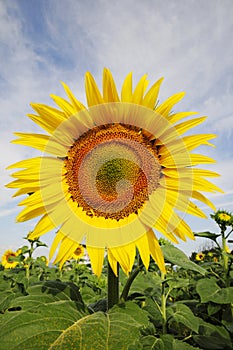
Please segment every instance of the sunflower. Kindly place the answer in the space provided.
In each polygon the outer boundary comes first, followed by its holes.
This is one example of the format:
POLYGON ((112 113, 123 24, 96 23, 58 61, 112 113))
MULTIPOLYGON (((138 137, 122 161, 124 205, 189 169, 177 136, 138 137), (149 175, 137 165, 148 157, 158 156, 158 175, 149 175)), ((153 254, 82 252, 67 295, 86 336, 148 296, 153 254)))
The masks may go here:
POLYGON ((11 250, 6 250, 2 257, 2 264, 6 269, 10 268, 14 268, 18 265, 18 261, 15 260, 15 259, 21 252, 21 250, 19 250, 16 252, 15 252, 11 250))
POLYGON ((84 247, 80 244, 73 253, 72 258, 76 260, 77 260, 81 259, 84 255, 84 247))
POLYGON ((11 174, 16 179, 7 186, 18 189, 14 196, 31 193, 19 205, 25 207, 16 219, 21 222, 38 217, 40 218, 29 238, 38 237, 55 228, 59 228, 50 251, 50 259, 58 251, 55 261, 61 264, 70 259, 80 243, 85 242, 94 273, 100 276, 106 248, 108 255, 108 261, 116 275, 118 262, 126 274, 131 271, 137 249, 146 268, 149 266, 150 256, 155 260, 161 270, 165 271, 163 255, 153 229, 158 230, 174 243, 194 237, 190 228, 183 219, 183 215, 187 213, 205 218, 205 214, 193 203, 192 199, 203 202, 215 210, 214 206, 200 191, 214 192, 221 190, 205 178, 219 176, 214 172, 193 167, 199 164, 214 163, 214 159, 191 152, 200 145, 210 145, 209 140, 215 138, 214 134, 197 134, 190 136, 182 136, 185 132, 203 122, 207 117, 197 117, 183 121, 184 118, 192 116, 195 112, 172 113, 172 109, 184 96, 183 92, 175 94, 162 103, 158 104, 158 93, 163 79, 160 79, 149 88, 146 74, 140 79, 135 88, 132 87, 132 74, 127 74, 119 96, 112 74, 107 68, 103 70, 103 92, 101 93, 92 75, 87 71, 85 78, 85 84, 87 103, 87 108, 76 98, 66 84, 62 83, 69 100, 53 95, 51 97, 59 108, 36 103, 30 104, 36 113, 28 116, 49 134, 16 133, 17 139, 12 142, 40 149, 44 156, 21 161, 9 167, 23 169, 11 174))
POLYGON ((203 253, 197 253, 195 258, 197 261, 201 261, 204 260, 205 256, 205 254, 203 253))
POLYGON ((221 227, 221 225, 226 226, 232 226, 233 222, 233 215, 231 213, 224 210, 219 210, 213 214, 211 214, 211 218, 213 218, 221 227))

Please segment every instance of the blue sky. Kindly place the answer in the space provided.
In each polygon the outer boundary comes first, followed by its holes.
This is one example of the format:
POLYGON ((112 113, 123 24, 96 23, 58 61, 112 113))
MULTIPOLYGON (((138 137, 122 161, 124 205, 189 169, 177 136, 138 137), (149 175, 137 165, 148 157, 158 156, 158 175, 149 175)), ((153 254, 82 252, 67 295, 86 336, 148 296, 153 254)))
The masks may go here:
MULTIPOLYGON (((233 54, 232 35, 233 31, 232 0, 153 0, 138 1, 134 0, 121 0, 117 1, 105 0, 93 1, 57 0, 0 0, 0 101, 1 105, 0 124, 1 135, 0 140, 1 149, 0 162, 0 221, 1 225, 0 246, 0 255, 8 248, 16 249, 25 242, 21 239, 33 228, 35 221, 24 223, 15 223, 15 218, 20 209, 16 206, 19 199, 11 199, 13 192, 3 186, 10 181, 9 172, 4 169, 14 162, 40 154, 25 147, 11 144, 14 131, 27 132, 41 132, 40 128, 33 124, 25 115, 31 112, 29 102, 38 102, 53 105, 48 95, 52 93, 65 97, 60 81, 66 82, 81 101, 85 102, 83 77, 86 71, 90 71, 95 77, 100 87, 103 67, 110 67, 119 90, 125 76, 132 70, 135 83, 143 74, 148 73, 148 79, 152 82, 163 76, 165 77, 160 94, 160 102, 178 91, 186 91, 186 96, 177 106, 176 110, 193 110, 209 117, 202 126, 196 128, 196 132, 216 133, 218 136, 214 141, 216 148, 204 148, 200 150, 216 159, 217 163, 208 168, 220 173, 221 177, 214 182, 224 190, 225 194, 212 195, 211 199, 216 206, 233 212, 233 188, 232 184, 233 162, 233 121, 232 104, 233 82, 233 54)), ((186 218, 194 232, 208 229, 216 230, 216 226, 210 221, 187 216, 186 218)), ((189 241, 179 246, 188 254, 194 249, 200 249, 206 243, 198 240, 194 242, 189 241)), ((41 239, 50 245, 55 234, 50 232, 41 239)), ((209 217, 210 211, 202 207, 209 217)))

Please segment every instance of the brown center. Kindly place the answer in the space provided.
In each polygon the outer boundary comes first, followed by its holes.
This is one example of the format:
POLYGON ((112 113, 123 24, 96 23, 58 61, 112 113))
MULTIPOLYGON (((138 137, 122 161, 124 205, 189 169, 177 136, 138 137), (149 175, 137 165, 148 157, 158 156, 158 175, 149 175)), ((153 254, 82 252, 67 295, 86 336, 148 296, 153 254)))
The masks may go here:
POLYGON ((75 141, 70 149, 64 162, 64 166, 66 170, 65 177, 72 200, 85 211, 87 215, 91 217, 95 216, 118 220, 123 219, 133 213, 137 214, 148 199, 150 194, 158 188, 161 169, 157 155, 157 151, 150 139, 151 135, 136 127, 128 125, 116 124, 107 124, 107 125, 95 127, 85 133, 75 141))

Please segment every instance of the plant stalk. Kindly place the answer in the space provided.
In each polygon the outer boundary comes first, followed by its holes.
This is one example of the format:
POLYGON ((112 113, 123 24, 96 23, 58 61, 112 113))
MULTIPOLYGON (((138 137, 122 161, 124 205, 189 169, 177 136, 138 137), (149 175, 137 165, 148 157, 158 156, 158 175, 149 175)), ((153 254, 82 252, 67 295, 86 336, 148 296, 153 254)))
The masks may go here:
POLYGON ((119 302, 119 263, 117 266, 117 277, 114 273, 109 263, 108 264, 108 291, 107 304, 107 308, 109 309, 119 302))
POLYGON ((161 310, 163 321, 163 334, 166 334, 167 332, 167 320, 166 305, 166 301, 167 299, 165 291, 165 286, 166 274, 162 272, 161 273, 162 284, 161 295, 161 310))
POLYGON ((142 269, 142 265, 139 265, 130 275, 125 285, 121 295, 120 298, 121 299, 124 301, 128 300, 127 299, 130 288, 134 280, 137 276, 141 270, 142 269))
POLYGON ((227 241, 225 235, 225 230, 223 229, 221 230, 222 240, 222 250, 223 264, 225 276, 225 282, 227 287, 229 286, 228 273, 228 264, 227 247, 227 241))

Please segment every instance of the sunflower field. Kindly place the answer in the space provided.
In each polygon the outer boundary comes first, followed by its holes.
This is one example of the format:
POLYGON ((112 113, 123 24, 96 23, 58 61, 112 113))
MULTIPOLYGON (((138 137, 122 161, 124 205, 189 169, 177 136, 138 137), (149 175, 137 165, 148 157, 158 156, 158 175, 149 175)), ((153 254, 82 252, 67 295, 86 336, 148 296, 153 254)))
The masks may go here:
POLYGON ((58 265, 49 265, 46 256, 34 257, 36 248, 46 245, 38 239, 33 240, 26 236, 27 243, 15 252, 8 250, 2 257, 2 263, 0 270, 0 349, 17 350, 27 349, 44 350, 50 349, 91 350, 107 349, 111 350, 136 349, 154 350, 197 349, 233 349, 233 255, 228 246, 232 242, 230 235, 233 229, 233 216, 225 211, 219 211, 212 215, 219 227, 219 232, 201 232, 194 235, 213 242, 211 248, 200 252, 194 252, 189 259, 182 251, 166 240, 160 239, 161 248, 165 258, 166 273, 160 271, 155 262, 151 259, 148 271, 144 267, 139 254, 137 253, 132 271, 128 276, 120 270, 118 279, 120 296, 118 303, 111 307, 108 303, 108 264, 106 256, 102 274, 98 277, 92 273, 90 261, 82 244, 75 250, 73 255, 60 269, 58 265))

